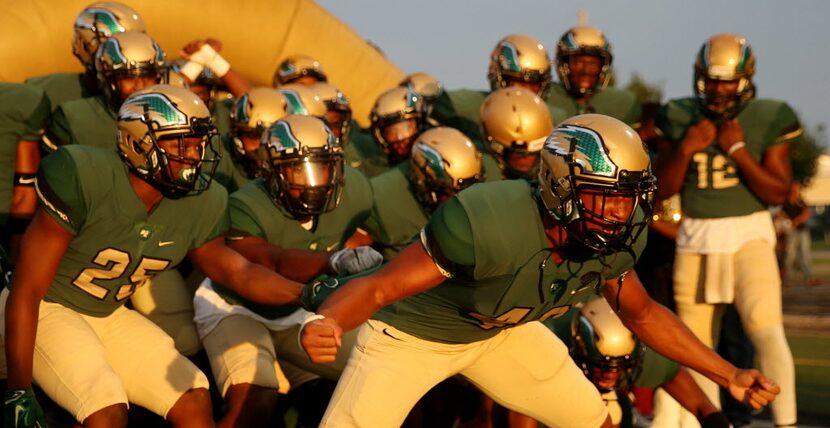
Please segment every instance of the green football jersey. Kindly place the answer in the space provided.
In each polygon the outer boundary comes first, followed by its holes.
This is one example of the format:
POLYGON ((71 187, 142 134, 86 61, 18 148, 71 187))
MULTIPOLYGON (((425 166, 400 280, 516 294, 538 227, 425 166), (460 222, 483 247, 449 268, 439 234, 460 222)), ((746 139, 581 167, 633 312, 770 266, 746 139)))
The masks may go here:
POLYGON ((557 108, 566 114, 565 118, 588 113, 597 113, 613 117, 631 126, 637 126, 640 120, 641 112, 641 107, 636 97, 632 92, 623 89, 609 88, 597 91, 591 95, 586 105, 579 105, 567 92, 561 85, 555 84, 551 86, 547 101, 548 105, 557 108))
POLYGON ((52 109, 56 109, 61 104, 65 102, 93 96, 99 93, 96 87, 92 90, 84 84, 84 74, 80 73, 53 73, 51 74, 29 78, 25 82, 43 89, 50 101, 52 109))
MULTIPOLYGON (((713 141, 705 150, 694 154, 690 160, 681 192, 682 212, 692 218, 717 218, 741 216, 768 209, 766 204, 754 194, 745 181, 741 179, 740 174, 732 159, 713 141)), ((744 130, 746 149, 759 164, 766 150, 778 144, 792 143, 804 134, 794 111, 786 103, 776 100, 756 99, 749 102, 736 118, 744 130)), ((689 97, 670 101, 662 108, 657 117, 656 123, 666 139, 677 147, 685 137, 687 129, 704 118, 703 113, 696 98, 689 97)))
POLYGON ((231 124, 230 113, 233 107, 234 101, 232 98, 214 102, 211 114, 213 122, 217 129, 217 132, 221 135, 229 135, 231 128, 231 124))
MULTIPOLYGON (((618 253, 602 257, 591 251, 575 250, 568 252, 566 260, 558 264, 549 259, 552 253, 542 223, 542 207, 536 190, 525 180, 507 180, 475 185, 441 205, 431 217, 422 232, 422 243, 438 265, 451 276, 443 283, 429 290, 394 303, 378 311, 373 317, 420 338, 445 343, 468 343, 492 337, 505 328, 536 320, 543 320, 563 315, 576 303, 593 297, 605 281, 618 277, 631 269, 635 261, 629 253, 618 253)), ((645 244, 646 236, 642 232, 633 249, 638 256, 645 244)))
POLYGON ((234 153, 235 149, 232 137, 226 134, 221 134, 213 143, 216 150, 221 156, 214 174, 214 180, 224 186, 230 194, 241 188, 250 181, 249 177, 243 166, 237 161, 234 153))
POLYGON ((349 140, 344 147, 344 153, 346 164, 362 172, 365 176, 370 178, 378 175, 390 169, 391 166, 385 153, 382 147, 374 138, 370 130, 361 128, 353 121, 349 136, 349 140))
MULTIPOLYGON (((372 206, 372 192, 368 181, 359 171, 347 166, 345 170, 345 187, 339 205, 333 210, 320 216, 317 220, 317 227, 313 230, 307 230, 288 213, 274 203, 269 194, 262 178, 254 180, 230 196, 229 203, 231 222, 231 230, 228 235, 229 239, 237 239, 252 236, 259 237, 274 245, 289 249, 300 249, 312 251, 333 251, 341 249, 347 240, 368 217, 372 206)), ((267 318, 272 319, 290 315, 297 307, 271 307, 257 304, 247 300, 214 282, 214 289, 229 302, 242 305, 267 318)))
POLYGON ((55 139, 55 143, 62 145, 77 144, 115 150, 117 146, 117 118, 116 113, 112 111, 105 96, 100 95, 92 97, 84 98, 64 102, 54 110, 48 129, 49 137, 55 139))
POLYGON ((90 316, 107 316, 124 303, 138 287, 158 273, 176 266, 188 252, 225 233, 229 226, 226 192, 222 186, 211 186, 201 194, 175 199, 164 198, 149 215, 144 204, 137 196, 129 181, 130 173, 115 151, 77 145, 62 147, 42 160, 36 183, 40 204, 59 224, 74 236, 62 259, 45 299, 90 316))
MULTIPOLYGON (((430 214, 429 210, 421 205, 413 192, 410 180, 410 160, 407 160, 370 180, 374 197, 374 202, 371 215, 362 228, 371 236, 374 242, 380 246, 385 259, 390 259, 416 238, 421 228, 425 225, 430 214)), ((502 180, 501 172, 496 161, 489 154, 484 154, 483 161, 486 181, 502 180)))
POLYGON ((17 144, 19 140, 34 141, 39 141, 49 116, 50 110, 49 100, 41 89, 30 85, 10 83, 0 83, 0 228, 6 228, 12 201, 13 184, 17 151, 17 144))

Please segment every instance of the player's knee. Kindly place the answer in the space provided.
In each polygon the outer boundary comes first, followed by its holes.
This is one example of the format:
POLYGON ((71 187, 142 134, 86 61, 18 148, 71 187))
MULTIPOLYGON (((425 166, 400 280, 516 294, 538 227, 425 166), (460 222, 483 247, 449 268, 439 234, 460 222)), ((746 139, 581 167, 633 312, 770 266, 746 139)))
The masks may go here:
POLYGON ((212 406, 209 391, 205 388, 194 388, 184 393, 176 402, 167 415, 167 419, 175 425, 176 421, 180 418, 198 419, 205 418, 210 419, 212 414, 212 406))
POLYGON ((118 403, 120 404, 111 405, 97 411, 89 415, 83 422, 84 427, 88 428, 105 427, 126 427, 128 419, 128 410, 127 405, 123 403, 118 403))

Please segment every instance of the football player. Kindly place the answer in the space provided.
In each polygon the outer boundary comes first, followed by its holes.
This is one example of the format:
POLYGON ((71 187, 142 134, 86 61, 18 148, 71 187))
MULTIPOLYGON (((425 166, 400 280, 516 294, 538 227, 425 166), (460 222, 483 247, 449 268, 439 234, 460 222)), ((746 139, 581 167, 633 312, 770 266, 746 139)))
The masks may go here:
MULTIPOLYGON (((707 40, 698 52, 694 67, 694 96, 669 101, 658 114, 657 122, 662 134, 674 147, 668 158, 658 160, 659 198, 666 198, 679 192, 684 216, 678 233, 674 275, 674 294, 678 315, 705 344, 713 347, 717 342, 721 316, 726 304, 734 304, 747 334, 756 349, 760 367, 781 383, 781 397, 771 406, 776 426, 789 426, 796 424, 795 376, 792 356, 784 333, 781 302, 781 283, 774 249, 776 237, 768 207, 781 204, 785 201, 791 183, 790 146, 798 141, 803 132, 795 113, 785 102, 768 99, 754 99, 755 56, 746 39, 736 34, 718 34, 707 40)), ((712 402, 719 403, 717 385, 697 377, 712 402)))
POLYGON ((327 77, 318 61, 306 55, 293 55, 283 60, 274 75, 273 82, 273 86, 276 87, 291 83, 295 83, 303 85, 310 85, 317 82, 328 82, 327 77))
MULTIPOLYGON (((542 99, 546 99, 551 85, 551 71, 550 58, 546 48, 536 39, 527 35, 513 34, 505 37, 498 42, 491 53, 487 75, 491 91, 463 90, 448 91, 451 107, 444 105, 436 111, 440 114, 439 121, 467 132, 469 126, 463 124, 465 120, 473 125, 473 129, 477 128, 480 108, 488 94, 502 88, 516 86, 523 87, 534 93, 542 99)), ((553 122, 558 123, 568 117, 564 111, 552 105, 548 105, 553 122)), ((474 139, 480 139, 481 135, 468 135, 474 139)))
POLYGON ((65 146, 42 160, 36 183, 40 206, 23 238, 19 260, 4 309, 6 349, 9 376, 4 412, 6 427, 35 426, 39 408, 31 391, 32 378, 51 398, 86 426, 126 426, 127 405, 130 401, 163 416, 175 426, 213 426, 207 378, 190 361, 177 352, 170 337, 144 317, 123 306, 127 298, 151 276, 172 268, 186 256, 201 270, 250 300, 273 305, 298 304, 302 286, 250 262, 226 246, 224 235, 228 230, 227 195, 222 186, 209 186, 216 158, 210 142, 215 133, 207 108, 195 94, 182 88, 160 84, 132 94, 119 109, 117 151, 79 145, 65 146))
POLYGON ((351 281, 330 295, 301 329, 301 342, 315 363, 334 361, 343 333, 363 323, 347 366, 342 375, 321 426, 398 426, 414 402, 433 385, 454 374, 461 374, 501 404, 550 425, 610 426, 607 411, 596 389, 569 358, 565 345, 540 323, 530 322, 560 316, 574 304, 600 292, 615 307, 626 326, 657 351, 718 381, 738 398, 758 408, 773 399, 779 387, 755 370, 738 370, 696 339, 673 315, 648 297, 631 268, 644 243, 655 183, 647 153, 636 132, 618 120, 602 115, 579 115, 564 122, 554 130, 543 149, 538 188, 525 180, 496 181, 471 187, 442 204, 422 230, 420 238, 377 272, 351 281))
MULTIPOLYGON (((372 201, 370 183, 357 171, 344 165, 342 150, 332 132, 321 120, 309 116, 289 115, 275 122, 262 137, 262 150, 266 153, 268 172, 231 195, 229 201, 231 221, 228 245, 250 260, 298 281, 306 282, 323 273, 352 274, 373 267, 383 260, 379 254, 367 247, 342 251, 345 242, 368 217, 372 201)), ((250 426, 264 421, 262 415, 270 415, 276 405, 278 382, 274 367, 277 357, 305 370, 323 375, 336 380, 346 361, 351 346, 344 346, 338 365, 317 365, 310 362, 296 340, 300 324, 310 313, 292 306, 268 307, 244 298, 218 281, 206 281, 200 287, 195 297, 196 321, 218 385, 229 406, 220 426, 250 426)))
POLYGON ((518 179, 535 180, 538 175, 538 167, 543 145, 553 129, 553 123, 548 109, 543 100, 527 89, 520 87, 505 87, 492 92, 481 105, 480 114, 481 128, 487 151, 497 160, 501 175, 508 179, 518 179))
POLYGON ((361 228, 383 252, 385 258, 389 259, 414 240, 432 212, 443 202, 474 183, 483 182, 485 177, 481 154, 469 139, 459 131, 445 126, 430 129, 419 135, 413 146, 410 158, 391 169, 371 179, 374 201, 371 215, 361 228))
POLYGON ((630 91, 607 87, 612 75, 612 63, 613 57, 610 44, 600 30, 591 26, 584 25, 571 28, 562 35, 557 45, 556 58, 556 68, 560 83, 551 86, 550 95, 547 99, 548 104, 564 111, 568 117, 585 113, 597 113, 611 116, 637 128, 641 113, 641 108, 634 94, 630 91))
POLYGON ((39 144, 50 113, 49 99, 40 88, 30 85, 7 83, 0 83, 0 176, 0 231, 0 246, 7 249, 13 265, 18 253, 19 240, 35 211, 37 204, 37 198, 34 187, 34 180, 40 159, 40 149, 39 144))
POLYGON ((90 145, 111 148, 117 132, 116 116, 121 103, 132 93, 160 82, 165 62, 165 54, 156 42, 145 33, 132 31, 116 33, 103 42, 94 59, 95 67, 103 92, 96 96, 71 100, 62 103, 54 110, 47 132, 50 141, 58 145, 75 144, 90 145))
POLYGON ((93 96, 99 94, 100 86, 94 62, 94 58, 99 46, 108 38, 114 34, 127 31, 146 32, 145 24, 139 14, 133 8, 118 2, 96 2, 83 9, 76 18, 73 25, 72 51, 84 68, 84 73, 56 73, 27 79, 26 83, 34 85, 43 89, 50 100, 53 110, 66 101, 93 96))
POLYGON ((369 177, 375 176, 395 166, 409 157, 414 142, 420 133, 424 131, 427 125, 423 98, 417 93, 406 87, 395 87, 381 94, 375 102, 370 113, 370 130, 376 145, 380 150, 374 157, 364 159, 362 172, 369 177))

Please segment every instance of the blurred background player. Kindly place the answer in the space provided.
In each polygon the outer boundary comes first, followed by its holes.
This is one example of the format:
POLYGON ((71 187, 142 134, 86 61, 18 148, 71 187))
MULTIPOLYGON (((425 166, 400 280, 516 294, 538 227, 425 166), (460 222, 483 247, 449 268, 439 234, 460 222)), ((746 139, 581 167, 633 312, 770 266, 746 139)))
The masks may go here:
MULTIPOLYGON (((674 150, 656 169, 659 183, 658 198, 664 199, 680 191, 683 216, 678 234, 674 276, 674 291, 678 315, 703 342, 710 346, 717 345, 723 311, 727 304, 734 304, 744 329, 757 351, 760 367, 781 384, 781 394, 771 406, 775 425, 790 426, 796 424, 795 377, 792 357, 782 324, 781 283, 774 250, 775 234, 768 206, 783 204, 791 185, 790 147, 803 133, 794 111, 782 101, 754 98, 755 57, 746 39, 734 34, 718 34, 707 40, 698 52, 694 68, 694 96, 669 101, 658 116, 657 123, 663 136, 672 143, 674 150)), ((719 403, 717 386, 697 375, 696 380, 714 403, 719 403)))
POLYGON ((310 85, 317 82, 328 82, 327 77, 318 61, 306 55, 292 55, 282 61, 274 75, 273 82, 273 86, 276 87, 291 83, 295 83, 303 85, 310 85))

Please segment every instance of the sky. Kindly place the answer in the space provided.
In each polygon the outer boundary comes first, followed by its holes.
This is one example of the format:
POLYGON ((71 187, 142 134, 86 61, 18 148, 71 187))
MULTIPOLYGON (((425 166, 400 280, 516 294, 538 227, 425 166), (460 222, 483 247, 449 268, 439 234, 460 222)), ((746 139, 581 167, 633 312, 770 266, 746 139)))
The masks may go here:
POLYGON ((487 89, 486 73, 489 54, 496 42, 507 34, 520 33, 537 37, 553 56, 558 38, 569 28, 579 23, 579 11, 584 9, 589 24, 602 29, 612 45, 618 85, 626 85, 635 71, 647 82, 661 85, 665 99, 692 95, 692 69, 696 52, 707 38, 720 32, 736 32, 747 38, 755 53, 757 62, 755 81, 758 97, 784 100, 797 110, 805 127, 812 131, 820 124, 830 125, 830 26, 826 23, 830 14, 830 0, 747 0, 715 1, 641 0, 563 1, 519 0, 502 1, 422 0, 407 2, 396 0, 317 0, 319 4, 349 25, 360 35, 379 46, 391 60, 406 72, 422 71, 435 75, 449 90, 462 88, 487 89))

